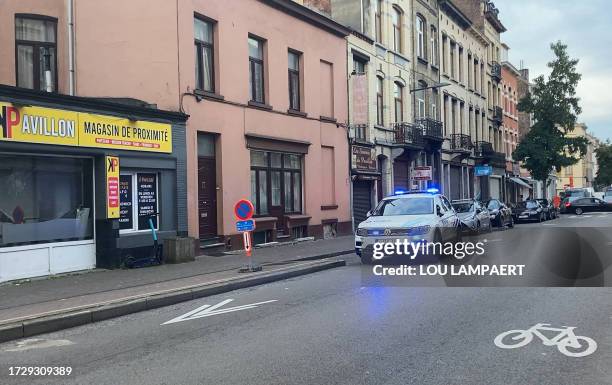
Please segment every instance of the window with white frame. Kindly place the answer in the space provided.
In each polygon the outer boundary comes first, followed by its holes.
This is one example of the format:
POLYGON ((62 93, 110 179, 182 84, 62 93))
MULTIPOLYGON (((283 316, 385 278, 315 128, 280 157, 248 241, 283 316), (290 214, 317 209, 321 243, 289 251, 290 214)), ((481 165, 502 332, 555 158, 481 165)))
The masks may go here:
POLYGON ((425 20, 420 16, 416 16, 417 42, 417 53, 418 57, 425 59, 425 20))
POLYGON ((119 223, 121 232, 145 231, 150 230, 149 218, 153 221, 153 228, 158 229, 159 212, 158 177, 156 173, 144 172, 121 172, 120 179, 120 216, 119 223))

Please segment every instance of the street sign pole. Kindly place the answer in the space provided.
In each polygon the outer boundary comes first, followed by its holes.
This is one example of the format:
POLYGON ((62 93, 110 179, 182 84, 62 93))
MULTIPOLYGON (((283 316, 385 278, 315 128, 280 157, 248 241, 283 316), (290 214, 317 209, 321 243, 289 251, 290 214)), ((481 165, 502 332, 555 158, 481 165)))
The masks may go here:
POLYGON ((262 269, 261 265, 256 265, 253 261, 252 232, 255 228, 255 221, 251 219, 254 213, 254 206, 248 199, 241 199, 234 205, 234 213, 237 219, 236 224, 236 230, 243 233, 243 242, 245 253, 247 260, 245 264, 239 269, 239 273, 243 273, 261 271, 262 269))

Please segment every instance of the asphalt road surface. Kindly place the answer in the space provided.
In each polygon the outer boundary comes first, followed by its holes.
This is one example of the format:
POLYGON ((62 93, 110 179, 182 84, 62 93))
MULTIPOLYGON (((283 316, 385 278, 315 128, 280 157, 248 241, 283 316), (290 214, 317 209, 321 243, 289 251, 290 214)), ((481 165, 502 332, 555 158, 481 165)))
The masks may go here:
MULTIPOLYGON (((371 269, 352 258, 348 266, 297 278, 192 301, 67 330, 0 345, 0 384, 381 384, 612 384, 612 287, 430 287, 445 280, 433 277, 422 286, 401 286, 369 281, 365 272, 371 269), (494 342, 497 336, 509 330, 526 330, 544 322, 558 328, 575 327, 573 334, 593 340, 581 339, 581 347, 573 350, 567 346, 571 335, 547 344, 537 335, 525 346, 512 349, 501 348, 494 342), (70 376, 9 376, 10 366, 71 366, 70 376), (581 358, 563 354, 564 348, 571 353, 589 353, 581 358)), ((589 227, 597 220, 599 228, 612 222, 612 216, 564 218, 547 224, 520 225, 514 230, 497 231, 486 236, 500 244, 520 242, 513 236, 524 229, 589 227)), ((504 340, 506 344, 527 342, 527 331, 521 338, 504 340)), ((541 332, 549 341, 559 332, 541 332)), ((611 247, 606 242, 593 248, 611 247)))

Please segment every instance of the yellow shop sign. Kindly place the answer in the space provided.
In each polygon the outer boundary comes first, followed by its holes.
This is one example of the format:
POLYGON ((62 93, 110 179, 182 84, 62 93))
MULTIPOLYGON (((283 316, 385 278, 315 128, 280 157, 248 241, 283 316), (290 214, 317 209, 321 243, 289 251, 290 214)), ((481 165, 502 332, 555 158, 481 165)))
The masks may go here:
POLYGON ((9 103, 0 103, 0 141, 9 141, 33 143, 88 147, 107 148, 138 151, 164 152, 168 153, 172 152, 171 124, 143 121, 133 121, 128 119, 110 116, 31 106, 16 106, 9 103))

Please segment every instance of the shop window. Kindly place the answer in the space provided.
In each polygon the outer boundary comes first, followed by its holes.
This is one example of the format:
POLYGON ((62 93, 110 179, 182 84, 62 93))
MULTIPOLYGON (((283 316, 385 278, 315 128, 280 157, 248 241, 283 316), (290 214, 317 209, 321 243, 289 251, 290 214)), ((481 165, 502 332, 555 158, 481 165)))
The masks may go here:
POLYGON ((302 201, 302 155, 285 153, 258 151, 252 150, 251 155, 251 199, 255 206, 257 215, 272 214, 271 211, 286 213, 301 213, 302 201))
POLYGON ((52 92, 57 91, 57 45, 56 40, 57 20, 51 17, 31 15, 17 15, 15 21, 16 78, 16 86, 21 87, 52 92))
POLYGON ((127 172, 122 172, 120 176, 120 232, 146 231, 150 229, 149 220, 152 216, 154 228, 158 229, 158 220, 159 216, 158 205, 158 179, 157 174, 153 173, 127 172))
POLYGON ((91 159, 59 157, 0 155, 0 230, 0 247, 26 245, 43 243, 85 240, 93 239, 93 167, 91 159))
POLYGON ((292 233, 292 238, 294 239, 303 238, 307 236, 307 226, 294 226, 296 227, 292 227, 291 231, 292 233))

